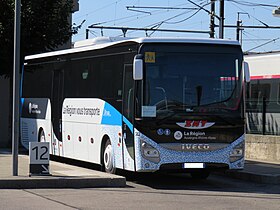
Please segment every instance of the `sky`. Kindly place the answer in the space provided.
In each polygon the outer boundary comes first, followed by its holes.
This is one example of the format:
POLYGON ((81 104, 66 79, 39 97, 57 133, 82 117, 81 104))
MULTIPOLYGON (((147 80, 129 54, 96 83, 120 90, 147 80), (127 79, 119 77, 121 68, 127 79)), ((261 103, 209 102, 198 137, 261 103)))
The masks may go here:
MULTIPOLYGON (((73 14, 73 22, 74 26, 81 26, 77 34, 73 36, 73 42, 86 39, 86 30, 90 25, 102 26, 148 28, 171 29, 182 30, 209 31, 210 16, 207 11, 210 11, 210 0, 101 0, 79 0, 79 11, 73 14), (203 7, 205 10, 197 9, 203 7)), ((225 25, 236 25, 238 13, 243 26, 280 26, 280 17, 276 17, 272 15, 272 11, 280 5, 280 0, 225 0, 225 25)), ((242 45, 243 51, 256 52, 261 52, 280 51, 280 29, 244 29, 242 32, 242 45)), ((207 38, 210 36, 205 33, 185 33, 157 32, 133 31, 128 31, 126 37, 144 37, 147 35, 153 37, 190 37, 207 38)), ((101 34, 101 29, 90 29, 89 38, 100 37, 102 33, 105 36, 123 36, 122 30, 103 29, 101 34)), ((224 35, 224 39, 236 40, 236 29, 232 28, 225 28, 224 35)), ((219 17, 219 0, 217 0, 215 13, 219 17)), ((215 38, 219 38, 219 28, 215 28, 215 38)), ((218 18, 214 23, 219 24, 218 18)))

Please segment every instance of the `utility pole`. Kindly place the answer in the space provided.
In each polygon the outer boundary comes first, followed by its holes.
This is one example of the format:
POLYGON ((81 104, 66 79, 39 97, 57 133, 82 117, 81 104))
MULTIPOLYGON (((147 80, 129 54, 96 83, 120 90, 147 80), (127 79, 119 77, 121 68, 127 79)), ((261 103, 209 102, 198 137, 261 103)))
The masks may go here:
POLYGON ((240 15, 244 14, 249 16, 249 14, 245 12, 238 12, 237 14, 237 18, 236 33, 236 39, 238 42, 239 40, 242 45, 242 33, 243 27, 241 27, 242 20, 240 20, 240 15))
POLYGON ((220 0, 220 13, 219 28, 219 38, 222 39, 224 38, 224 0, 220 0))
POLYGON ((215 15, 214 17, 215 13, 215 0, 211 0, 211 7, 210 22, 210 38, 214 38, 215 34, 215 15))
POLYGON ((237 22, 236 35, 236 40, 239 41, 240 41, 240 33, 241 29, 240 28, 242 22, 241 19, 240 21, 238 17, 237 22))
POLYGON ((14 49, 13 70, 13 118, 12 123, 13 121, 12 130, 12 145, 13 167, 13 176, 18 176, 18 155, 19 133, 19 106, 20 98, 19 94, 20 84, 19 76, 20 70, 20 30, 21 4, 21 0, 15 0, 14 25, 14 49))
POLYGON ((89 29, 86 29, 86 39, 89 39, 89 29))

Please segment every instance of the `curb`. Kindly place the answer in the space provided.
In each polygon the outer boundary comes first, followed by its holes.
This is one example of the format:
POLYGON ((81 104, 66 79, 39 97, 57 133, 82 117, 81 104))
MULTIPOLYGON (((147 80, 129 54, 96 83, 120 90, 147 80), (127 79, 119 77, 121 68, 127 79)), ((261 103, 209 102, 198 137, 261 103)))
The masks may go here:
POLYGON ((280 184, 280 175, 264 174, 259 174, 243 171, 226 171, 223 173, 218 173, 216 174, 230 177, 243 180, 248 181, 265 184, 280 184))
POLYGON ((3 179, 0 180, 0 189, 25 189, 48 188, 85 188, 108 187, 125 187, 126 185, 126 178, 124 177, 110 178, 99 178, 81 177, 75 178, 77 177, 70 177, 72 178, 64 177, 53 177, 47 178, 41 177, 31 178, 27 177, 25 178, 17 178, 13 179, 9 178, 3 179))

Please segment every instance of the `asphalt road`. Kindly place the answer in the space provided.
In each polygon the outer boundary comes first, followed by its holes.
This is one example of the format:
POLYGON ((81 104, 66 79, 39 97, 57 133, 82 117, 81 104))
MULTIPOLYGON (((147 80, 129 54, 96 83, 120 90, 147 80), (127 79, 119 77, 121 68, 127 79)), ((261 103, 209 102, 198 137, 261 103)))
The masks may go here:
POLYGON ((200 181, 191 179, 188 175, 176 175, 154 174, 145 175, 125 174, 127 178, 127 187, 123 188, 99 188, 77 189, 45 189, 23 190, 0 190, 0 209, 53 209, 111 209, 159 209, 163 210, 166 209, 170 210, 179 209, 244 209, 248 210, 253 209, 271 209, 280 209, 280 185, 258 184, 215 175, 211 175, 207 180, 200 181))

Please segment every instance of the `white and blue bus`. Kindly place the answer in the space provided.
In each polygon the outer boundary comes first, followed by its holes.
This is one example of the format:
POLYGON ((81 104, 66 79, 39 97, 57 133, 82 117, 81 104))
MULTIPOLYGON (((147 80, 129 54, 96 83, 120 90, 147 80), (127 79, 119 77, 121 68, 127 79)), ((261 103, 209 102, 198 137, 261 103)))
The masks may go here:
POLYGON ((113 173, 118 169, 140 172, 152 172, 162 170, 173 170, 190 172, 192 176, 199 178, 206 178, 213 169, 242 169, 244 165, 245 124, 244 101, 244 81, 243 54, 239 43, 234 41, 209 39, 165 38, 141 38, 117 40, 110 38, 96 39, 92 45, 65 50, 28 56, 25 59, 23 86, 23 103, 21 121, 21 141, 24 147, 28 147, 28 141, 43 141, 50 142, 50 154, 100 164, 106 172, 113 173))
POLYGON ((275 135, 280 135, 280 130, 279 126, 280 122, 280 67, 279 69, 280 61, 280 52, 271 52, 269 53, 250 54, 244 57, 245 61, 247 62, 250 67, 250 74, 251 78, 250 83, 247 84, 246 93, 246 110, 247 118, 246 129, 248 133, 252 134, 275 135))

